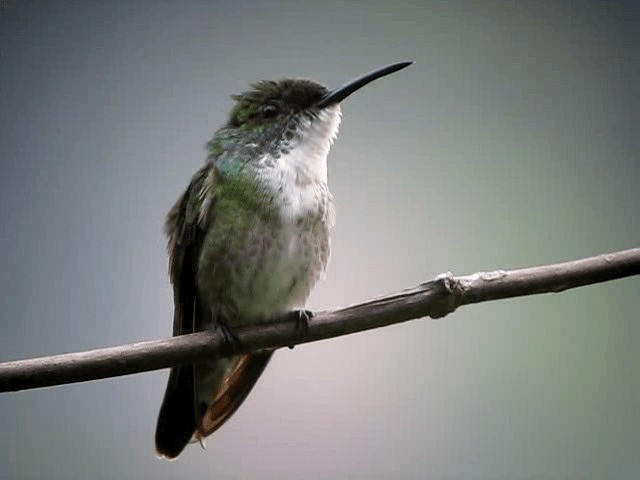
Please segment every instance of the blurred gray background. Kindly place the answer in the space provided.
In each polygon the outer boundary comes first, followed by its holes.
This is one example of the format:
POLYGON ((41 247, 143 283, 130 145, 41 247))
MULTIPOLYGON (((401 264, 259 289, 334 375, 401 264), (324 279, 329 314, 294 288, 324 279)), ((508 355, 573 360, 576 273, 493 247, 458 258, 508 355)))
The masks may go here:
MULTIPOLYGON (((460 274, 568 260, 640 245, 639 82, 640 7, 622 3, 527 2, 525 6, 472 2, 236 2, 0 2, 0 360, 18 359, 166 337, 171 333, 172 306, 162 225, 165 214, 205 157, 203 145, 226 120, 231 94, 244 90, 250 81, 288 76, 313 78, 331 87, 386 63, 412 58, 416 65, 369 86, 344 102, 342 129, 329 157, 329 178, 338 213, 328 278, 316 287, 307 307, 317 310, 346 305, 414 285, 447 270, 460 274)), ((639 279, 630 278, 568 292, 468 306, 439 321, 421 320, 278 352, 252 394, 231 421, 209 439, 207 451, 193 445, 173 464, 155 458, 152 436, 168 370, 116 379, 0 395, 0 479, 163 479, 167 478, 275 479, 324 478, 631 479, 640 476, 640 364, 639 279)))

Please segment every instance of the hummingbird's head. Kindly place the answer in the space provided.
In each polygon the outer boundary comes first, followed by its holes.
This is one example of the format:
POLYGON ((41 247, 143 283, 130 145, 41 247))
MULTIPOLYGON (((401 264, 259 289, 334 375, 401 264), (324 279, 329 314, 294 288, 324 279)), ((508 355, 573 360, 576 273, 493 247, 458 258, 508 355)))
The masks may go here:
POLYGON ((231 97, 236 103, 231 112, 227 128, 238 128, 248 132, 256 130, 261 133, 272 130, 272 127, 281 127, 302 117, 312 118, 318 115, 320 109, 314 108, 321 98, 328 93, 328 89, 322 85, 311 80, 301 79, 284 79, 276 81, 266 80, 253 83, 250 90, 231 97))
POLYGON ((276 176, 280 177, 284 173, 289 173, 301 182, 316 181, 326 182, 327 173, 326 160, 330 148, 337 134, 341 116, 339 104, 323 105, 319 102, 329 94, 329 89, 314 81, 305 79, 283 79, 275 81, 264 80, 253 83, 250 90, 231 97, 235 102, 226 125, 223 130, 234 138, 233 148, 252 152, 240 157, 248 159, 257 168, 273 169, 276 176))
POLYGON ((280 170, 291 171, 300 181, 313 180, 326 181, 326 158, 337 133, 341 115, 340 101, 371 81, 406 67, 414 62, 402 62, 379 69, 356 79, 333 91, 312 80, 302 79, 262 80, 251 85, 251 89, 231 98, 235 101, 227 124, 218 133, 210 145, 213 156, 218 156, 230 148, 251 151, 241 156, 264 166, 274 166, 280 170))
POLYGON ((251 89, 241 94, 232 96, 235 103, 230 115, 226 128, 239 131, 244 139, 273 156, 278 157, 285 155, 301 144, 311 143, 318 150, 318 154, 325 157, 337 133, 340 120, 340 108, 337 103, 320 107, 320 102, 330 90, 315 81, 304 79, 282 79, 277 81, 265 80, 253 83, 251 89))

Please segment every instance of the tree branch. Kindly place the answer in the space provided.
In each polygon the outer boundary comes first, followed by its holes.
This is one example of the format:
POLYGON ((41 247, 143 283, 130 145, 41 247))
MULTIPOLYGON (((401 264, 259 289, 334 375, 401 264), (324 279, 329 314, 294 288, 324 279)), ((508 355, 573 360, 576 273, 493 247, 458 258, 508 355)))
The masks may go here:
MULTIPOLYGON (((245 351, 267 348, 272 349, 325 339, 380 327, 422 317, 441 318, 463 305, 505 298, 553 292, 640 274, 640 248, 627 250, 564 263, 508 271, 498 270, 457 277, 447 273, 413 288, 341 309, 316 313, 310 321, 308 331, 304 334, 296 328, 296 322, 289 318, 267 324, 257 324, 234 330, 245 351)), ((167 339, 33 359, 0 363, 0 392, 5 392, 100 379, 160 369, 221 355, 229 355, 235 352, 218 331, 206 331, 167 339)))

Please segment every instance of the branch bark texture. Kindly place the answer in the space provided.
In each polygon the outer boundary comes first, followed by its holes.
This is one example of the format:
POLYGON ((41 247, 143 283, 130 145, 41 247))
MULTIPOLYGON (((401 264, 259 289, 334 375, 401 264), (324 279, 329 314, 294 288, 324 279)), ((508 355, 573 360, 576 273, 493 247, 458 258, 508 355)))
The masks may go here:
MULTIPOLYGON (((506 298, 561 291, 582 286, 640 274, 640 248, 626 250, 563 263, 512 270, 498 270, 457 277, 446 273, 413 288, 340 309, 314 313, 306 333, 296 328, 296 322, 290 318, 267 324, 258 324, 235 330, 243 350, 273 349, 330 338, 424 317, 441 318, 464 305, 506 298)), ((233 348, 218 331, 207 331, 161 340, 149 341, 82 352, 0 363, 0 393, 93 380, 150 371, 233 353, 233 348)))

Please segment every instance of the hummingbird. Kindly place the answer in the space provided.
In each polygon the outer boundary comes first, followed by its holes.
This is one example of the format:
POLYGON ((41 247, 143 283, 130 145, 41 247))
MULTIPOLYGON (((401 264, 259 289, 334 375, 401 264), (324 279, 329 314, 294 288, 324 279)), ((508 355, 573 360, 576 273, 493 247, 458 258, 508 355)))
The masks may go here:
MULTIPOLYGON (((168 238, 169 272, 174 298, 173 336, 219 328, 230 342, 233 338, 233 328, 277 319, 289 314, 307 323, 312 313, 303 309, 312 287, 323 274, 330 254, 330 230, 334 223, 333 200, 327 185, 327 155, 336 136, 341 118, 340 102, 368 83, 409 66, 414 62, 400 62, 380 68, 332 90, 312 80, 291 78, 253 83, 248 91, 231 97, 235 102, 227 122, 208 143, 206 162, 195 174, 166 217, 165 232, 168 238)), ((229 419, 247 397, 271 358, 274 351, 266 350, 221 357, 171 368, 168 383, 157 421, 155 443, 158 454, 169 459, 176 458, 191 441, 200 443, 229 419)))

